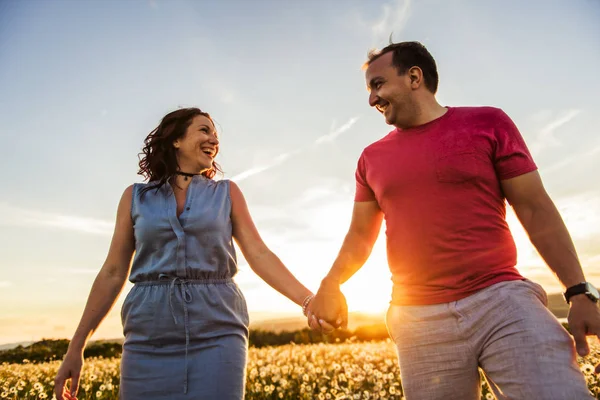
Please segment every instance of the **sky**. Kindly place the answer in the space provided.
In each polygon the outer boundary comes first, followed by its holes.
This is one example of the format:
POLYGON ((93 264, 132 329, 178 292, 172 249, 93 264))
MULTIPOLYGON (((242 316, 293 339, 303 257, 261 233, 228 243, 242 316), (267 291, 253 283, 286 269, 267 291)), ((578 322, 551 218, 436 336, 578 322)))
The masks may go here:
MULTIPOLYGON (((136 167, 144 139, 166 113, 180 107, 197 106, 213 115, 221 136, 219 163, 224 167, 224 178, 236 181, 244 193, 252 215, 265 242, 306 286, 315 291, 334 261, 348 227, 353 203, 355 166, 362 149, 391 130, 377 111, 369 107, 362 65, 369 49, 385 47, 392 35, 393 41, 418 40, 425 44, 436 59, 440 76, 439 103, 449 106, 490 105, 504 109, 517 124, 533 154, 545 184, 569 228, 588 279, 600 285, 600 118, 600 78, 600 2, 594 0, 470 1, 408 0, 232 1, 66 1, 0 0, 0 179, 3 183, 0 197, 0 343, 55 338, 70 338, 80 317, 92 283, 105 258, 113 230, 116 207, 124 188, 141 180, 136 167)), ((390 299, 391 285, 382 233, 368 262, 344 287, 351 311, 384 312, 390 299)), ((236 279, 246 297, 252 319, 301 314, 299 308, 259 279, 238 252, 240 271, 236 279)), ((559 292, 562 288, 531 245, 512 212, 507 215, 519 250, 518 267, 522 274, 542 284, 549 293, 559 292)), ((120 338, 120 306, 129 284, 94 338, 120 338)))

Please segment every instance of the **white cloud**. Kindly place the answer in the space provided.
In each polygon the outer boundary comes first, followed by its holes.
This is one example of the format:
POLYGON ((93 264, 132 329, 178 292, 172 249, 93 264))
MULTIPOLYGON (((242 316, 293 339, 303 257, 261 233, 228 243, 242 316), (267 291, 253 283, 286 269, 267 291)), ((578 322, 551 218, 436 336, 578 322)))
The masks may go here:
POLYGON ((5 288, 13 285, 13 282, 7 281, 0 281, 0 288, 5 288))
POLYGON ((537 125, 544 124, 547 120, 551 119, 553 114, 552 110, 546 109, 542 109, 530 115, 530 118, 533 123, 537 125))
POLYGON ((598 154, 600 154, 600 145, 597 145, 589 150, 582 153, 576 154, 569 157, 563 159, 557 163, 543 169, 544 173, 551 173, 555 171, 560 170, 573 163, 581 163, 585 160, 591 159, 598 154))
POLYGON ((373 38, 373 42, 379 44, 388 41, 388 38, 393 34, 397 38, 399 33, 404 29, 410 15, 411 7, 411 0, 396 0, 382 6, 382 14, 381 18, 371 25, 371 30, 373 38))
MULTIPOLYGON (((305 147, 294 151, 286 152, 280 154, 274 157, 271 162, 253 167, 247 170, 237 174, 230 178, 232 181, 239 182, 249 177, 259 174, 283 163, 290 158, 308 149, 305 147)), ((320 145, 327 142, 331 142, 338 138, 342 134, 348 131, 360 117, 351 117, 349 121, 337 129, 333 129, 335 125, 332 125, 331 132, 316 139, 314 143, 316 145, 320 145)))
POLYGON ((264 171, 268 170, 273 165, 264 165, 262 166, 254 167, 240 173, 230 178, 232 180, 238 182, 243 180, 251 176, 255 175, 264 171))
POLYGON ((256 175, 272 168, 281 164, 293 155, 294 155, 300 152, 300 150, 296 150, 298 151, 282 153, 278 155, 269 163, 251 168, 236 175, 230 178, 232 180, 238 182, 243 180, 249 177, 256 175))
POLYGON ((320 144, 326 142, 330 142, 334 140, 343 133, 350 129, 354 125, 356 121, 360 118, 358 116, 350 119, 348 122, 337 129, 332 128, 336 125, 332 125, 331 133, 320 137, 315 140, 315 144, 320 144))
MULTIPOLYGON (((600 258, 600 247, 598 247, 600 235, 600 192, 593 191, 556 199, 556 205, 574 242, 583 267, 590 273, 598 271, 598 262, 600 258)), ((511 207, 507 211, 507 219, 517 247, 519 269, 527 276, 540 280, 547 289, 556 290, 560 289, 558 281, 551 272, 530 241, 528 236, 516 217, 511 207)))
POLYGON ((5 203, 0 203, 0 225, 19 226, 43 226, 92 234, 105 235, 110 235, 114 228, 114 222, 110 222, 98 219, 78 216, 49 213, 38 210, 31 210, 15 207, 5 203))
POLYGON ((538 154, 547 147, 557 147, 561 145, 560 140, 555 135, 556 130, 574 119, 582 111, 577 109, 572 109, 561 113, 553 120, 546 123, 540 130, 535 140, 531 146, 531 150, 534 155, 538 154))
POLYGON ((600 193, 596 192, 587 192, 564 198, 559 199, 555 202, 567 226, 572 237, 576 239, 579 238, 584 239, 592 237, 600 234, 600 193))
POLYGON ((336 188, 334 183, 330 185, 326 185, 316 186, 310 187, 304 190, 298 198, 292 203, 292 207, 303 208, 308 205, 313 205, 322 201, 329 198, 330 199, 338 193, 340 192, 336 188))
MULTIPOLYGON (((600 267, 600 254, 587 258, 588 259, 584 260, 587 266, 591 268, 592 267, 596 266, 600 267)), ((600 268, 593 272, 595 272, 600 275, 600 268)))

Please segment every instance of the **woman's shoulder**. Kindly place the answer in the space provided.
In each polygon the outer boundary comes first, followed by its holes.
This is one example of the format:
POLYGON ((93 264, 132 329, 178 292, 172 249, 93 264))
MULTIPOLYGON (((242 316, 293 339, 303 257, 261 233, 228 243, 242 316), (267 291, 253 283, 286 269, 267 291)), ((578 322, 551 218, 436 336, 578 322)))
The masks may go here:
POLYGON ((157 180, 153 180, 155 181, 141 182, 136 182, 131 185, 131 187, 135 190, 139 190, 148 188, 149 189, 154 189, 158 188, 163 189, 170 185, 166 182, 164 182, 157 180))
POLYGON ((219 183, 222 184, 227 184, 227 185, 233 182, 233 181, 229 180, 231 179, 225 178, 220 178, 222 179, 214 180, 214 181, 219 183))
POLYGON ((235 198, 239 196, 236 195, 241 192, 237 184, 233 180, 223 178, 218 180, 212 180, 212 184, 213 184, 215 188, 215 192, 220 193, 226 198, 230 201, 234 201, 235 198))
POLYGON ((126 191, 129 191, 134 195, 138 193, 144 189, 149 188, 156 185, 156 182, 135 182, 131 184, 126 188, 126 191))
POLYGON ((228 188, 234 184, 231 180, 224 178, 216 180, 214 179, 210 179, 209 182, 217 187, 224 188, 222 189, 228 188))
POLYGON ((168 190, 167 185, 158 181, 151 181, 147 182, 136 182, 130 185, 125 191, 131 191, 131 194, 134 199, 136 198, 149 196, 152 197, 160 196, 165 194, 164 191, 168 190))

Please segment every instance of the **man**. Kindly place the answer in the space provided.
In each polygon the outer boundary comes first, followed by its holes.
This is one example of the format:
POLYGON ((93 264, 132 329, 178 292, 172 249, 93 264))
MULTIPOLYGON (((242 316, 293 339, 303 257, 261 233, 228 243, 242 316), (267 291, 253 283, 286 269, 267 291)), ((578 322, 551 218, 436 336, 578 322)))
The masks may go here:
POLYGON ((369 256, 385 216, 388 260, 393 282, 392 300, 386 319, 390 334, 397 347, 404 391, 408 400, 427 399, 479 400, 480 390, 478 367, 482 368, 497 399, 592 399, 576 362, 573 340, 548 310, 546 294, 539 285, 523 278, 516 269, 516 248, 505 218, 505 199, 512 206, 534 245, 567 290, 566 297, 570 305, 569 322, 579 354, 583 356, 589 352, 586 335, 600 335, 600 312, 597 306, 598 292, 585 278, 568 232, 556 208, 544 188, 535 164, 517 128, 503 111, 489 107, 442 107, 435 99, 439 79, 435 62, 425 47, 417 42, 401 42, 370 54, 365 66, 370 105, 378 109, 395 129, 382 139, 368 146, 360 156, 356 173, 356 193, 351 225, 338 256, 307 309, 310 328, 320 329, 319 320, 343 326, 347 318, 347 308, 340 286, 362 267, 369 256))

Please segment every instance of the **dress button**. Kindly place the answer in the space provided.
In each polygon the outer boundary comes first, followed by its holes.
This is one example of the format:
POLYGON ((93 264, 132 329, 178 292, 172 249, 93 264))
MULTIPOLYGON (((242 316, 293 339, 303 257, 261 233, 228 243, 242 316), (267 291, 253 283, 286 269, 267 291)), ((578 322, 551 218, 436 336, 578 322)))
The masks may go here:
POLYGON ((189 211, 190 209, 190 207, 188 207, 185 209, 189 211))

